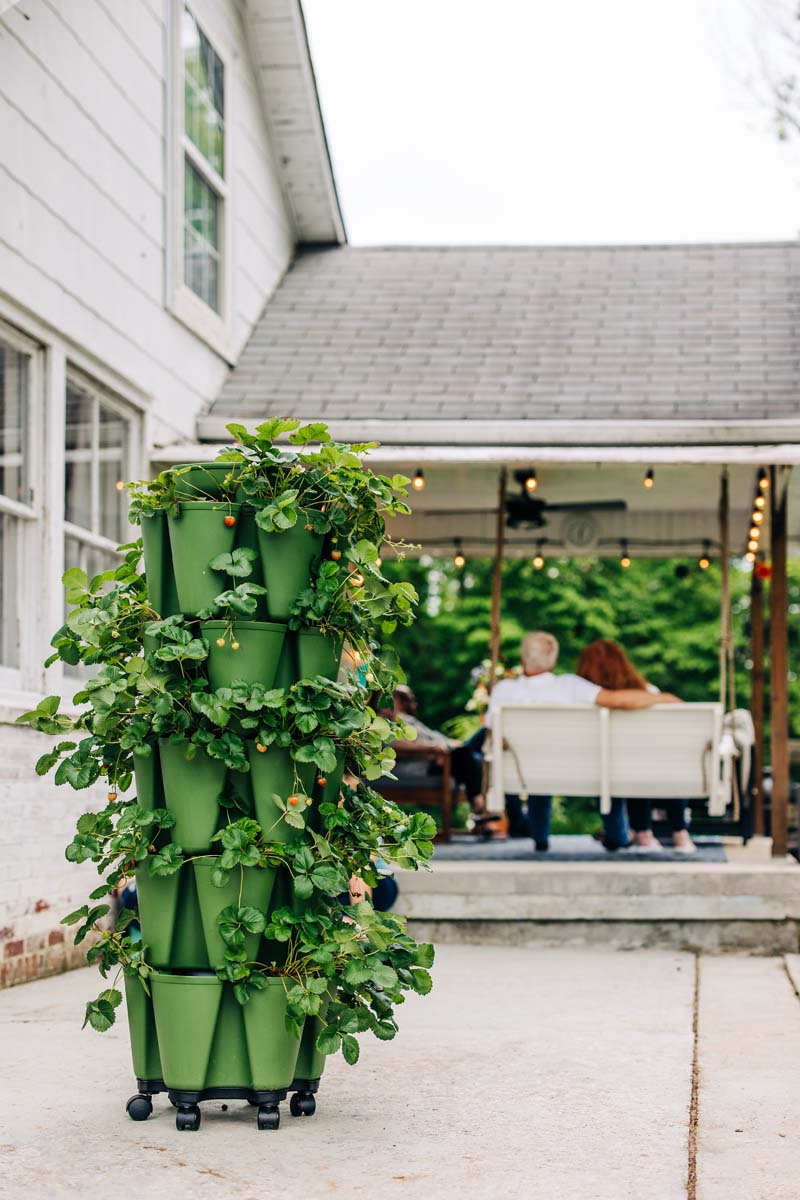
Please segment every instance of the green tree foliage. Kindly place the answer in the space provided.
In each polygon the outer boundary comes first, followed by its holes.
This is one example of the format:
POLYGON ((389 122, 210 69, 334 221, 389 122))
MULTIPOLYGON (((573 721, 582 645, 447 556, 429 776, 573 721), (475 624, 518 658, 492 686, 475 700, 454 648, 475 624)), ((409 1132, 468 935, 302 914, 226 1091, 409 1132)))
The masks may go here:
MULTIPOLYGON (((542 628, 554 633, 561 645, 559 671, 573 671, 582 647, 599 636, 618 640, 649 681, 688 700, 717 699, 720 577, 717 563, 702 572, 694 560, 635 560, 626 570, 615 560, 551 560, 539 571, 526 559, 504 563, 501 639, 502 658, 509 666, 518 663, 519 638, 530 629, 542 628)), ((392 578, 410 580, 420 594, 420 614, 415 626, 396 630, 391 639, 419 700, 422 719, 436 727, 462 711, 473 690, 469 673, 488 653, 492 563, 488 559, 472 559, 461 572, 448 562, 399 562, 386 567, 392 578)), ((749 705, 749 643, 750 575, 733 567, 731 574, 737 704, 749 705)), ((800 562, 790 567, 790 664, 800 652, 800 562)), ((790 713, 792 728, 800 728, 800 679, 790 677, 790 713)))

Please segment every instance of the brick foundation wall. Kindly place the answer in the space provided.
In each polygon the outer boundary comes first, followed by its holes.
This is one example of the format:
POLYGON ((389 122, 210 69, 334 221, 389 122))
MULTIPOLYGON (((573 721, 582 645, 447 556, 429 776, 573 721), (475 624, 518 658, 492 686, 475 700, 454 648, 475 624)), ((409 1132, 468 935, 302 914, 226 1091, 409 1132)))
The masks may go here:
POLYGON ((0 987, 6 987, 84 965, 87 945, 73 946, 73 930, 58 924, 64 915, 86 902, 89 892, 99 884, 94 865, 67 863, 63 851, 73 835, 76 818, 83 812, 105 802, 105 788, 101 785, 80 793, 67 786, 55 787, 52 775, 41 778, 35 774, 34 765, 39 756, 49 748, 52 738, 0 720, 0 987))

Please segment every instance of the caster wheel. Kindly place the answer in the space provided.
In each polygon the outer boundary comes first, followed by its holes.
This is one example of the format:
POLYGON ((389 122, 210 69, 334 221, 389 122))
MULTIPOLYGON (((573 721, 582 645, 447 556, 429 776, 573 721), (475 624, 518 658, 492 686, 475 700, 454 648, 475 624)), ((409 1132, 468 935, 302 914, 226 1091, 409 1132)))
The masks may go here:
POLYGON ((315 1113, 316 1107, 316 1103, 313 1094, 307 1093, 294 1093, 291 1098, 290 1103, 290 1112, 293 1117, 307 1116, 311 1116, 315 1113))
POLYGON ((263 1105, 259 1107, 257 1115, 257 1128, 260 1130, 278 1130, 280 1123, 280 1113, 277 1107, 271 1108, 263 1105))
POLYGON ((126 1110, 130 1118, 135 1121, 142 1121, 147 1120, 152 1113, 153 1109, 152 1102, 148 1096, 141 1094, 136 1094, 129 1099, 126 1105, 126 1110))
POLYGON ((198 1105, 186 1105, 177 1108, 176 1117, 176 1129, 179 1131, 196 1131, 199 1129, 201 1120, 201 1113, 198 1105))

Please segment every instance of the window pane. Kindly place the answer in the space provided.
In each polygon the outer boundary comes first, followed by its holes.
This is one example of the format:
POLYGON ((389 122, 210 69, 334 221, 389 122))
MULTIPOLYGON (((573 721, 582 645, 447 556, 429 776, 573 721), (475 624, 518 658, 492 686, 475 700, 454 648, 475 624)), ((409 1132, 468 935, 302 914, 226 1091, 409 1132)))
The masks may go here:
POLYGON ((188 9, 184 9, 182 23, 182 45, 184 69, 184 117, 186 134, 219 175, 224 175, 224 69, 221 61, 188 9))
POLYGON ((118 485, 125 481, 128 459, 129 424, 121 414, 99 401, 99 477, 100 533, 119 544, 126 540, 127 513, 126 494, 118 485))
POLYGON ((215 311, 219 311, 218 265, 219 261, 219 198, 187 160, 185 164, 184 199, 184 280, 187 286, 215 311))
POLYGON ((0 513, 0 613, 3 617, 0 621, 0 666, 15 668, 19 667, 19 614, 18 610, 19 552, 18 537, 20 520, 0 513))
POLYGON ((95 407, 95 399, 85 391, 68 382, 66 395, 65 466, 65 520, 92 531, 92 498, 92 464, 93 426, 95 407))
POLYGON ((0 492, 7 497, 25 503, 30 501, 24 457, 26 442, 26 425, 28 405, 29 371, 29 357, 0 341, 0 492))

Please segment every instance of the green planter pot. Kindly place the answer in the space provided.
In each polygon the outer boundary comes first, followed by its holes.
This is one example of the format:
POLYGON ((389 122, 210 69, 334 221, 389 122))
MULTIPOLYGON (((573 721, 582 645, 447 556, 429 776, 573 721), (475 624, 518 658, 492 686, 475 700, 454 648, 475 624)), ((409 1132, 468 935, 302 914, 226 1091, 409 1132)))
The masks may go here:
MULTIPOLYGON (((173 469, 182 473, 176 477, 177 494, 180 500, 200 501, 221 499, 225 493, 224 480, 229 474, 235 480, 241 472, 241 464, 230 462, 208 462, 210 463, 181 464, 173 469)), ((232 496, 235 490, 235 484, 229 490, 232 496)))
POLYGON ((163 786, 161 776, 158 748, 153 746, 149 755, 145 755, 140 752, 133 751, 134 773, 137 801, 140 806, 150 811, 156 808, 164 808, 163 786))
POLYGON ((342 639, 331 634, 323 634, 313 629, 304 629, 297 632, 298 674, 300 679, 309 679, 319 676, 335 681, 339 674, 343 645, 342 639))
POLYGON ((252 816, 254 811, 251 772, 242 772, 229 769, 227 779, 230 789, 238 796, 240 803, 240 810, 236 811, 230 810, 230 820, 238 819, 242 816, 252 816))
MULTIPOLYGON (((238 905, 241 885, 241 904, 267 912, 269 908, 276 872, 274 868, 244 868, 231 870, 226 886, 218 887, 212 883, 211 874, 219 859, 215 856, 194 859, 193 865, 208 959, 213 969, 225 965, 225 944, 218 930, 217 917, 220 911, 230 905, 238 905)), ((261 940, 261 934, 245 934, 245 945, 248 961, 256 961, 261 940)))
POLYGON ((285 800, 291 795, 295 786, 295 772, 298 780, 298 786, 307 796, 312 794, 316 769, 313 763, 295 763, 288 749, 269 747, 266 753, 258 753, 254 743, 248 743, 248 753, 251 769, 255 816, 267 840, 282 843, 294 842, 303 836, 303 831, 289 826, 285 821, 281 810, 276 805, 272 795, 276 794, 285 800))
POLYGON ((231 984, 224 984, 222 999, 206 1076, 205 1087, 238 1087, 247 1088, 251 1086, 251 1076, 241 1006, 236 999, 231 984))
POLYGON ((180 975, 153 972, 150 977, 156 1027, 163 1071, 163 1079, 169 1089, 200 1091, 205 1085, 223 993, 223 983, 213 974, 180 975))
POLYGON ((286 634, 276 672, 274 686, 279 687, 286 691, 300 679, 297 662, 297 634, 287 628, 286 634))
POLYGON ((252 1085, 257 1090, 267 1090, 288 1088, 294 1077, 301 1039, 286 1031, 286 994, 283 978, 267 978, 267 986, 264 990, 252 992, 249 1001, 242 1008, 252 1085))
POLYGON ((178 612, 178 602, 173 569, 166 515, 161 509, 148 514, 143 514, 140 527, 144 553, 147 592, 150 605, 160 616, 166 617, 178 612))
MULTIPOLYGON (((252 565, 253 570, 247 581, 264 586, 263 572, 259 549, 257 526, 255 520, 255 510, 250 504, 242 504, 241 512, 238 525, 237 547, 252 549, 257 556, 252 565)), ((261 620, 267 618, 267 609, 265 597, 259 597, 255 618, 261 620)))
POLYGON ((180 502, 178 515, 168 514, 168 524, 173 566, 180 611, 190 616, 212 604, 216 596, 229 587, 229 578, 223 573, 212 571, 208 565, 217 555, 232 551, 236 543, 237 528, 225 526, 224 517, 231 515, 238 519, 241 505, 218 502, 180 502))
POLYGON ((229 686, 235 681, 243 681, 249 684, 258 683, 269 689, 273 686, 286 633, 286 625, 276 623, 235 619, 231 636, 229 623, 216 620, 202 622, 202 631, 209 647, 209 656, 207 662, 208 677, 213 689, 229 686), (239 642, 239 650, 233 650, 231 644, 232 640, 239 642), (220 647, 216 643, 219 638, 224 638, 224 645, 220 647))
POLYGON ((324 1019, 330 1003, 330 999, 324 999, 318 1016, 306 1018, 299 1052, 295 1070, 295 1081, 315 1080, 320 1078, 323 1072, 327 1056, 315 1048, 317 1039, 324 1028, 324 1019))
POLYGON ((144 863, 136 869, 137 894, 142 940, 148 947, 148 960, 152 966, 175 969, 208 969, 209 962, 194 874, 188 865, 170 876, 152 876, 144 863))
POLYGON ((224 787, 227 767, 220 761, 212 758, 203 750, 198 750, 193 760, 185 758, 185 742, 173 743, 162 739, 159 748, 166 808, 175 816, 175 824, 172 829, 172 841, 192 854, 209 850, 211 839, 218 827, 220 812, 219 799, 224 787))
POLYGON ((162 1079, 162 1069, 158 1045, 152 999, 145 991, 138 977, 126 973, 124 979, 125 994, 129 1033, 134 1073, 138 1080, 155 1081, 162 1079))
POLYGON ((310 585, 312 562, 321 554, 324 536, 304 529, 302 513, 296 525, 290 529, 280 533, 269 533, 258 528, 258 539, 264 582, 268 590, 266 601, 268 615, 271 620, 286 621, 289 617, 290 609, 300 593, 310 585))

